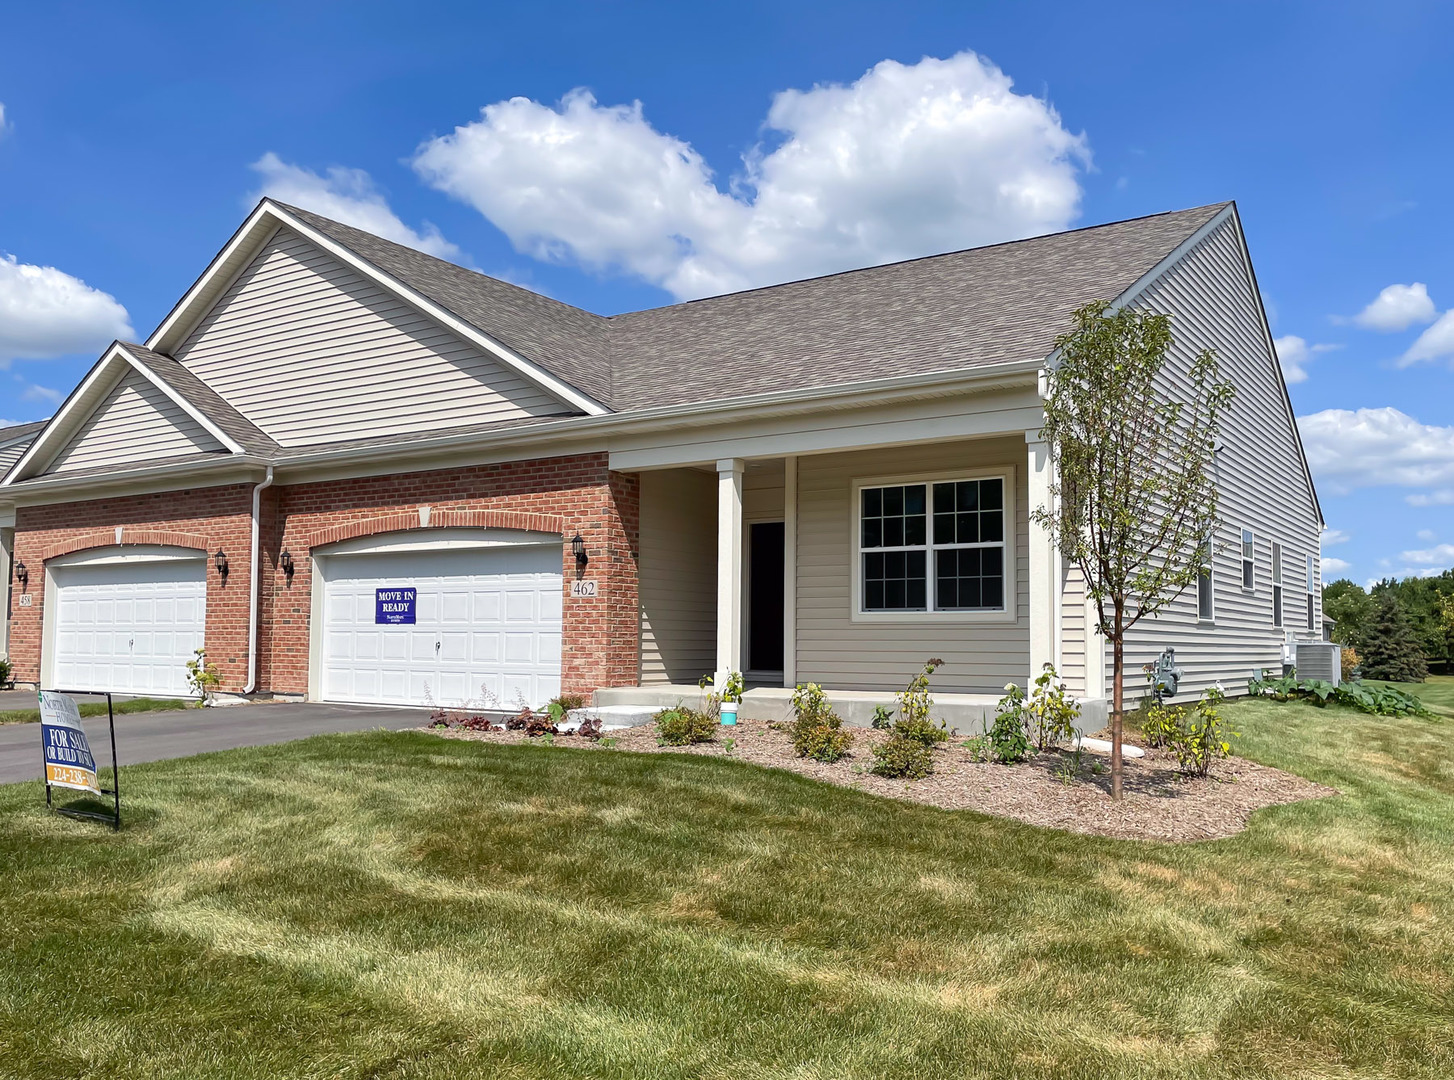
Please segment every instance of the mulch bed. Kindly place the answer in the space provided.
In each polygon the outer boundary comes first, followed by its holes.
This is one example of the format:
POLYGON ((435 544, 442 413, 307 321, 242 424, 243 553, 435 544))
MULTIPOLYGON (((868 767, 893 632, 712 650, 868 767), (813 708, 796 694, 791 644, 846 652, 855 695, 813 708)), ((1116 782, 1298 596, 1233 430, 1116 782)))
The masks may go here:
MULTIPOLYGON (((856 727, 854 747, 845 759, 830 765, 795 756, 787 726, 744 720, 734 727, 721 727, 717 742, 680 747, 658 746, 653 725, 608 732, 603 744, 570 735, 554 736, 554 745, 576 748, 729 756, 722 740, 733 739, 732 758, 764 766, 784 769, 818 780, 890 798, 927 804, 946 809, 967 809, 1079 833, 1122 838, 1183 842, 1230 836, 1242 830, 1252 812, 1263 807, 1337 795, 1337 791, 1283 771, 1234 757, 1216 764, 1209 779, 1188 779, 1178 773, 1173 755, 1150 749, 1142 759, 1126 759, 1123 774, 1124 799, 1118 804, 1110 801, 1109 755, 1083 753, 1079 771, 1066 780, 1074 755, 1055 749, 1016 766, 980 762, 954 738, 934 749, 935 773, 916 782, 872 776, 871 747, 887 733, 856 727)), ((521 731, 483 731, 434 727, 425 729, 447 737, 491 743, 534 742, 521 731)))

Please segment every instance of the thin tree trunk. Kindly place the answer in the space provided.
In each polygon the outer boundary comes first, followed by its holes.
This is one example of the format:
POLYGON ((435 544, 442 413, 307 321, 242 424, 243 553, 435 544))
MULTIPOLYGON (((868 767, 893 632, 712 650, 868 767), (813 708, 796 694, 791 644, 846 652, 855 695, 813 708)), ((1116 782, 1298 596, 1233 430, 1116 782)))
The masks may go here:
POLYGON ((1118 604, 1114 615, 1113 659, 1112 744, 1111 765, 1112 799, 1118 801, 1122 798, 1123 728, 1123 695, 1124 673, 1122 613, 1118 604))

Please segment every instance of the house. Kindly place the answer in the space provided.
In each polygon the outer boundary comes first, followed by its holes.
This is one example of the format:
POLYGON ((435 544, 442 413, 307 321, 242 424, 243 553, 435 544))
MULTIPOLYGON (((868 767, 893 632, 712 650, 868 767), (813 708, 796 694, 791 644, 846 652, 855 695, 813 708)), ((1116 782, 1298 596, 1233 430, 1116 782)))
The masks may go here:
POLYGON ((228 692, 380 704, 452 703, 487 695, 537 705, 563 689, 621 702, 665 700, 709 671, 743 670, 764 695, 811 680, 848 700, 887 700, 930 655, 943 658, 935 692, 984 703, 1052 661, 1082 699, 1106 696, 1108 652, 1094 630, 1080 580, 1027 515, 1049 496, 1049 457, 1040 436, 1042 374, 1074 307, 1097 297, 1172 314, 1178 364, 1211 345, 1238 389, 1217 459, 1225 519, 1208 579, 1132 636, 1128 671, 1174 645, 1190 691, 1277 663, 1288 638, 1321 639, 1318 566, 1321 517, 1234 204, 1223 203, 609 317, 597 316, 290 206, 264 199, 144 344, 114 343, 41 431, 30 434, 0 484, 15 568, 9 647, 19 680, 71 689, 183 693, 185 662, 202 646, 228 692))

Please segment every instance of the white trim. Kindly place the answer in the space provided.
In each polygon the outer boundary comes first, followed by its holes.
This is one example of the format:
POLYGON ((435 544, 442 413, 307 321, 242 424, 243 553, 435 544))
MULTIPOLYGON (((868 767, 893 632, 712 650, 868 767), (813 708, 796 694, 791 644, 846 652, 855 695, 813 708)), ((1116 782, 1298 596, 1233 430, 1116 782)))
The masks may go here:
POLYGON ((243 244, 259 248, 267 241, 251 236, 258 215, 265 213, 297 232, 311 243, 421 311, 456 335, 488 352, 531 382, 560 400, 590 415, 604 415, 609 411, 587 395, 510 349, 417 291, 265 198, 248 221, 148 341, 149 349, 181 332, 179 328, 186 318, 194 324, 202 317, 191 312, 194 302, 212 287, 216 276, 243 244))
POLYGON ((367 555, 489 549, 493 548, 563 544, 559 534, 487 527, 463 527, 433 528, 421 527, 369 535, 320 546, 312 550, 315 556, 328 558, 367 555))
POLYGON ((797 581, 798 479, 798 458, 794 455, 786 455, 784 459, 783 517, 784 523, 783 636, 783 686, 796 686, 797 581))
POLYGON ((1271 563, 1272 581, 1271 585, 1272 603, 1272 624, 1274 628, 1285 629, 1284 609, 1285 605, 1285 588, 1283 582, 1283 563, 1284 549, 1282 544, 1276 541, 1271 541, 1271 563))
MULTIPOLYGON (((106 397, 125 376, 125 371, 116 372, 118 357, 125 368, 139 372, 187 415, 198 423, 232 455, 244 454, 243 448, 127 350, 124 344, 114 341, 44 429, 40 431, 22 456, 8 472, 0 486, 12 487, 26 477, 27 471, 41 459, 40 468, 49 465, 74 436, 77 430, 104 402, 106 397), (107 378, 111 379, 110 386, 93 405, 83 411, 80 403, 107 378)), ((83 472, 77 479, 86 479, 83 472)))
POLYGON ((851 539, 850 558, 850 621, 860 623, 954 624, 959 623, 1011 623, 1017 620, 1018 564, 1018 520, 1016 514, 1013 466, 993 466, 982 470, 934 472, 855 478, 850 486, 848 525, 851 539), (1003 558, 1004 586, 1004 608, 973 611, 863 611, 862 602, 861 491, 865 488, 922 484, 926 487, 926 601, 931 601, 934 577, 932 534, 932 484, 937 483, 1001 478, 1003 482, 1004 515, 1003 558))
POLYGON ((47 568, 75 566, 95 566, 207 560, 209 556, 204 550, 166 545, 124 544, 88 549, 45 560, 47 568))
POLYGON ((1256 535, 1255 530, 1245 526, 1240 528, 1238 539, 1239 574, 1241 589, 1244 594, 1255 595, 1256 591, 1255 582, 1255 574, 1256 535), (1248 586, 1247 581, 1248 577, 1247 568, 1250 563, 1252 571, 1252 586, 1248 586), (1250 554, 1247 553, 1250 546, 1250 554))
POLYGON ((744 461, 738 457, 717 461, 718 489, 717 512, 717 592, 715 685, 721 689, 730 673, 741 671, 743 570, 743 485, 744 461))
POLYGON ((1200 626, 1215 626, 1216 618, 1216 608, 1215 533, 1213 532, 1198 547, 1205 546, 1207 553, 1207 585, 1210 613, 1204 617, 1201 612, 1201 587, 1202 575, 1197 575, 1196 588, 1196 621, 1200 626))

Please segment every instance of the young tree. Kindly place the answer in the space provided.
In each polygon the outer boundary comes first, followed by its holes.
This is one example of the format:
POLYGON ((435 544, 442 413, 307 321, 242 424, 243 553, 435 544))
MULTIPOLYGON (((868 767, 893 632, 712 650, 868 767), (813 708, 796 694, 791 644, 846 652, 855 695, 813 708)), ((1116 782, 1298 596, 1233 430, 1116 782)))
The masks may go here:
POLYGON ((1332 637, 1337 643, 1361 650, 1363 646, 1363 635, 1372 616, 1374 604, 1362 587, 1346 579, 1339 579, 1325 586, 1323 590, 1323 610, 1326 617, 1334 621, 1332 637))
POLYGON ((1422 682, 1427 676, 1428 670, 1423 647, 1413 629, 1397 596, 1389 590, 1378 594, 1374 613, 1365 631, 1361 654, 1364 677, 1397 682, 1422 682))
POLYGON ((1042 433, 1050 448, 1054 470, 1049 508, 1037 508, 1031 518, 1051 532, 1057 548, 1080 570, 1097 609, 1098 625, 1113 652, 1112 739, 1112 798, 1121 798, 1125 637, 1132 626, 1164 609, 1193 584, 1210 556, 1208 541, 1217 523, 1217 494, 1212 460, 1221 416, 1232 400, 1234 388, 1221 378, 1214 352, 1202 350, 1185 374, 1166 370, 1173 341, 1169 316, 1123 309, 1113 312, 1104 300, 1076 309, 1072 330, 1058 339, 1059 360, 1050 370, 1042 433))

